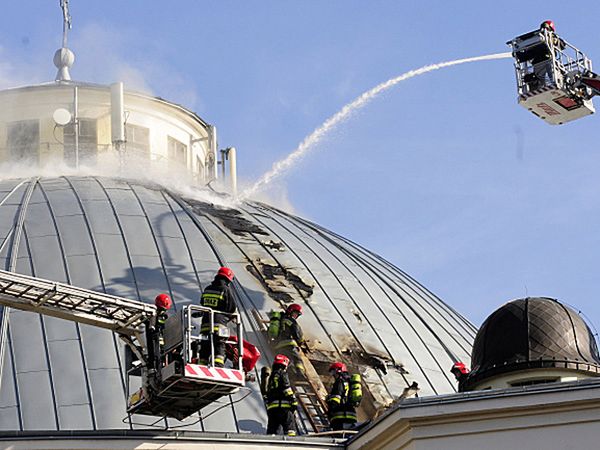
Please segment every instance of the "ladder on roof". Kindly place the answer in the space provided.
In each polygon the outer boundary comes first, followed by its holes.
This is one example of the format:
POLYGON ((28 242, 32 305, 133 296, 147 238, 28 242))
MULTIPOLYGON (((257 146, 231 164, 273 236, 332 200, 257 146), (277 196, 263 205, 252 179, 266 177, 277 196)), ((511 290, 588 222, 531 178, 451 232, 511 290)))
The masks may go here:
POLYGON ((143 324, 157 313, 155 306, 132 300, 43 279, 6 271, 0 269, 0 304, 16 309, 35 312, 75 322, 88 324, 115 331, 123 337, 134 336, 138 339, 143 330, 143 324))
MULTIPOLYGON (((327 409, 324 399, 327 395, 327 391, 323 385, 319 375, 310 360, 305 354, 301 352, 300 356, 305 369, 305 376, 296 374, 290 376, 290 382, 294 388, 300 408, 299 415, 305 427, 309 424, 316 433, 329 430, 329 422, 327 416, 327 409)), ((266 333, 268 329, 269 320, 266 320, 258 310, 252 309, 252 314, 262 331, 266 333)))
POLYGON ((325 404, 316 392, 310 382, 306 381, 291 381, 294 386, 299 404, 302 409, 301 414, 303 413, 315 432, 318 433, 329 429, 329 422, 327 417, 325 404))

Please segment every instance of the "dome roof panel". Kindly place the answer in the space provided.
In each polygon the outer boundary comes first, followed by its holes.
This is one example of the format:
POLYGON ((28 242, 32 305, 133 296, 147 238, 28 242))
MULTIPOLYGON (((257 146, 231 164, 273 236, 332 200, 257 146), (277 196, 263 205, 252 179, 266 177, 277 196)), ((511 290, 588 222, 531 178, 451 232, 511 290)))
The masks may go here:
MULTIPOLYGON (((158 291, 171 293, 176 305, 197 301, 202 288, 213 278, 215 269, 226 262, 236 273, 240 306, 249 340, 258 344, 267 364, 271 353, 260 333, 254 330, 253 309, 263 315, 292 301, 301 303, 306 311, 300 322, 317 349, 310 357, 317 368, 333 359, 341 359, 364 373, 373 391, 384 397, 398 396, 411 381, 418 381, 422 394, 451 392, 456 389, 448 371, 455 359, 468 359, 475 328, 465 319, 392 264, 348 240, 317 225, 264 204, 244 203, 234 210, 183 197, 157 186, 129 180, 94 177, 66 177, 23 180, 0 181, 0 212, 10 215, 4 225, 19 230, 19 211, 24 211, 24 230, 17 243, 0 235, 0 246, 7 256, 5 269, 16 262, 16 269, 33 275, 151 302, 158 291), (388 376, 373 368, 383 361, 388 363, 388 376), (26 200, 29 191, 37 203, 26 200), (7 208, 12 201, 21 207, 7 208)), ((123 400, 122 347, 111 333, 56 320, 57 325, 30 313, 11 313, 5 317, 21 314, 36 324, 31 330, 17 320, 9 319, 9 332, 0 342, 6 349, 0 394, 26 415, 36 408, 54 419, 54 428, 62 416, 73 428, 138 427, 134 424, 120 421, 125 416, 123 400), (61 369, 61 358, 54 352, 40 353, 35 371, 45 378, 45 392, 37 403, 20 394, 20 373, 27 369, 27 362, 13 359, 15 354, 26 354, 30 345, 41 350, 60 333, 71 336, 72 359, 84 371, 77 376, 61 369), (51 396, 56 377, 65 376, 64 383, 76 377, 77 391, 86 393, 81 404, 60 404, 51 396), (74 406, 90 412, 77 423, 74 406), (12 384, 18 392, 5 391, 12 384)), ((211 431, 259 431, 266 420, 260 394, 255 388, 247 399, 235 396, 232 402, 205 408, 190 428, 211 431)), ((133 422, 147 424, 156 419, 135 416, 133 422)), ((19 424, 22 429, 37 428, 36 421, 19 424)))
POLYGON ((513 300, 499 308, 486 319, 476 336, 473 347, 472 370, 466 382, 466 388, 483 379, 497 375, 537 367, 566 367, 589 372, 593 375, 600 373, 600 360, 595 340, 589 328, 578 314, 570 308, 551 298, 536 297, 513 300))

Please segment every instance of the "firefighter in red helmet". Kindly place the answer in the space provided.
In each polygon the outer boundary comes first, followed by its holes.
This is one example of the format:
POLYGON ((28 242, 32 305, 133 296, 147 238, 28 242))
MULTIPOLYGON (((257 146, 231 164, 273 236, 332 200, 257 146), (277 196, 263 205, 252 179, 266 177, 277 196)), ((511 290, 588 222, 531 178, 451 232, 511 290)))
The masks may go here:
POLYGON ((362 398, 362 393, 360 376, 357 374, 351 376, 348 372, 346 365, 341 362, 335 362, 330 365, 329 372, 334 378, 334 382, 326 401, 328 408, 328 416, 332 430, 340 430, 352 428, 357 423, 357 418, 356 407, 359 405, 362 398))
POLYGON ((294 421, 294 413, 297 407, 297 402, 287 374, 287 369, 290 361, 288 357, 282 354, 277 354, 274 360, 271 373, 268 380, 265 395, 265 400, 268 418, 267 434, 279 434, 280 428, 283 434, 290 436, 296 436, 296 431, 294 421))
POLYGON ((157 309, 157 313, 155 323, 155 327, 158 332, 161 346, 164 344, 163 337, 163 332, 165 325, 166 321, 168 317, 167 311, 171 309, 173 303, 171 298, 168 294, 162 293, 155 297, 155 305, 157 309))
MULTIPOLYGON (((212 362, 215 367, 224 367, 226 345, 228 330, 227 324, 231 319, 230 315, 236 311, 236 306, 231 288, 231 283, 234 278, 234 273, 229 267, 221 267, 218 271, 213 281, 203 291, 200 302, 201 306, 210 308, 215 311, 214 318, 214 326, 211 331, 210 315, 206 313, 202 315, 201 333, 204 334, 212 335, 214 350, 214 358, 212 362), (228 313, 226 314, 220 314, 217 312, 228 313)), ((199 356, 199 364, 207 365, 211 355, 211 343, 209 339, 201 341, 199 356)))
POLYGON ((279 331, 275 346, 275 350, 285 355, 292 361, 296 373, 300 375, 305 375, 305 368, 300 355, 300 348, 306 345, 302 330, 297 320, 302 314, 302 305, 295 303, 291 303, 286 309, 280 320, 279 331))
POLYGON ((543 44, 538 46, 532 56, 531 62, 533 69, 533 81, 528 84, 531 91, 537 90, 551 82, 556 82, 556 78, 559 74, 555 72, 553 61, 557 50, 559 51, 565 49, 565 43, 556 33, 556 28, 554 22, 550 20, 546 20, 540 24, 539 30, 544 37, 543 44))
POLYGON ((153 319, 147 323, 148 343, 149 359, 153 365, 157 368, 161 366, 161 359, 164 343, 163 331, 168 317, 167 311, 171 308, 173 303, 171 298, 168 294, 162 293, 155 297, 156 314, 153 319))
POLYGON ((551 20, 547 20, 543 22, 542 22, 540 26, 540 29, 547 29, 553 32, 556 32, 556 29, 553 21, 551 20))
POLYGON ((464 384, 468 377, 470 372, 467 366, 463 362, 457 361, 453 365, 450 371, 455 377, 458 383, 459 391, 460 392, 464 391, 464 384))

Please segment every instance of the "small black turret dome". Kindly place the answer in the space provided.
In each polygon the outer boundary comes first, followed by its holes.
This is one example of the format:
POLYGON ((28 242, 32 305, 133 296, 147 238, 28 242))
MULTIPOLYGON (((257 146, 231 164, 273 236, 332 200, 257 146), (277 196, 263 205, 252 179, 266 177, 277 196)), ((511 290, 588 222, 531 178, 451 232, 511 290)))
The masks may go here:
POLYGON ((536 368, 566 368, 588 373, 592 376, 600 376, 600 358, 594 337, 586 323, 574 310, 551 298, 538 297, 513 300, 502 306, 488 317, 479 330, 474 341, 472 360, 472 370, 460 390, 469 390, 477 383, 490 377, 517 371, 536 368))

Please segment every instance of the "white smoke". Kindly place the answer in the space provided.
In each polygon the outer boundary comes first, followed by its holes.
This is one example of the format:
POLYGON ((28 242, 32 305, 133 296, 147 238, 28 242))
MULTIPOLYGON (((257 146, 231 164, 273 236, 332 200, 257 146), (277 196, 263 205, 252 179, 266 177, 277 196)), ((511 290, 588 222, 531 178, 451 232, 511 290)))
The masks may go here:
POLYGON ((28 85, 40 82, 42 79, 39 68, 32 67, 21 61, 17 64, 11 62, 12 59, 5 48, 0 45, 0 89, 5 89, 28 85))
POLYGON ((149 162, 147 158, 137 157, 129 155, 123 163, 114 151, 109 153, 99 154, 98 163, 93 165, 80 164, 79 169, 68 164, 60 157, 47 160, 41 165, 33 164, 29 161, 11 161, 0 164, 0 180, 29 178, 33 177, 54 178, 62 176, 92 176, 118 178, 149 185, 158 185, 185 197, 229 208, 234 208, 236 204, 231 196, 217 192, 220 186, 216 186, 215 191, 198 183, 184 166, 178 168, 165 162, 157 161, 149 162))
POLYGON ((132 31, 114 28, 105 24, 85 24, 73 40, 76 61, 71 71, 72 79, 108 84, 117 81, 122 81, 126 89, 157 95, 192 108, 196 107, 198 96, 192 81, 182 75, 168 63, 169 49, 161 47, 161 42, 143 39, 132 31))

